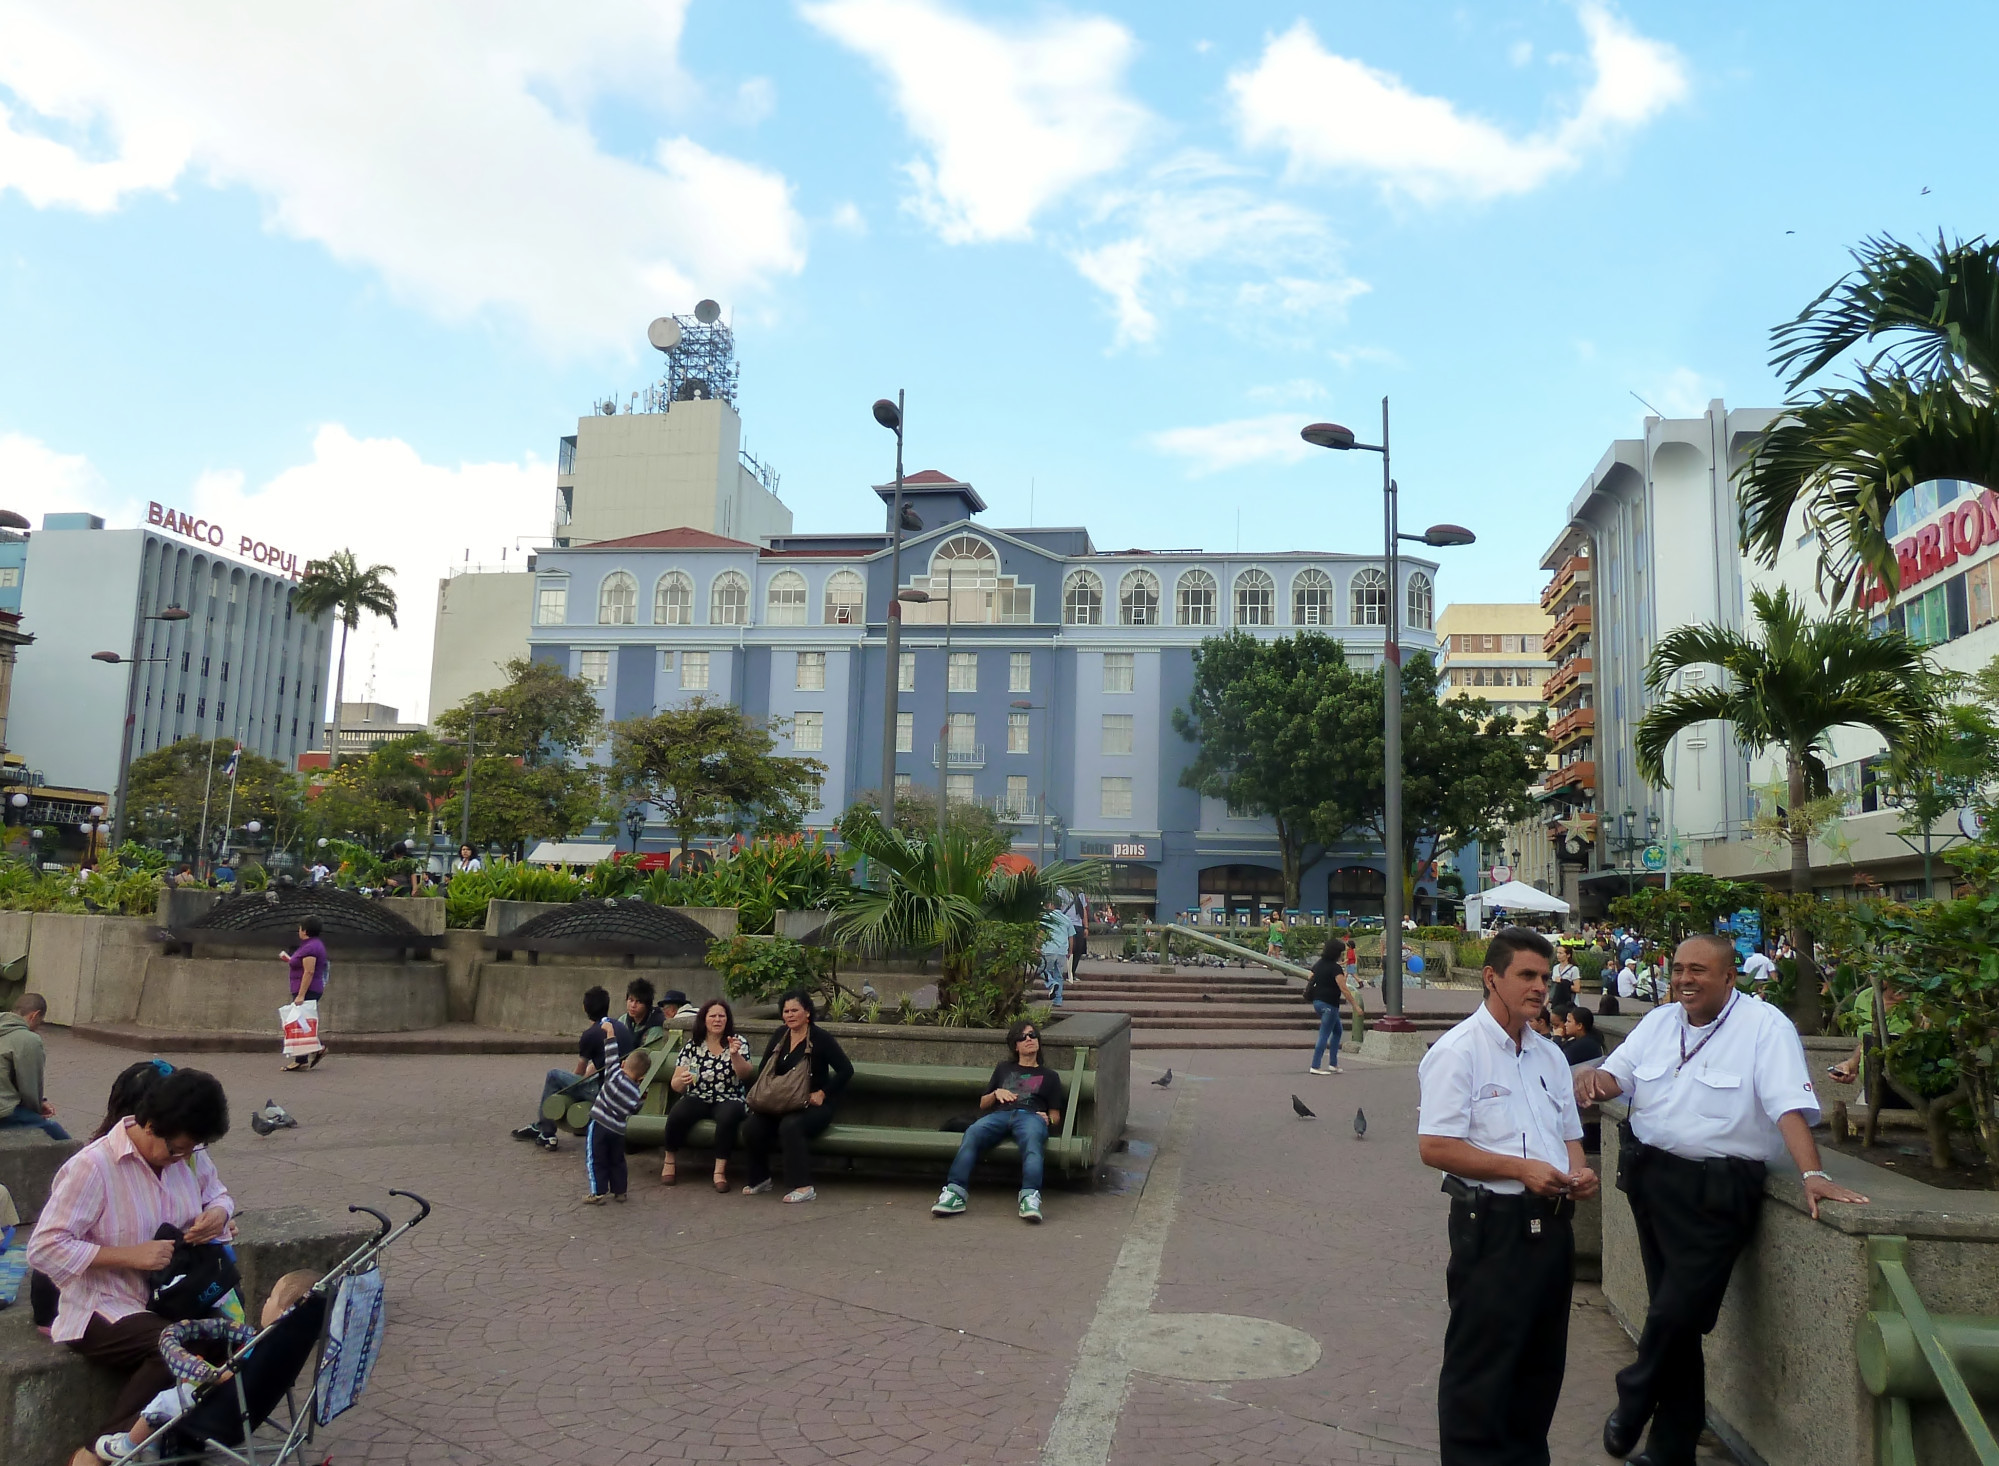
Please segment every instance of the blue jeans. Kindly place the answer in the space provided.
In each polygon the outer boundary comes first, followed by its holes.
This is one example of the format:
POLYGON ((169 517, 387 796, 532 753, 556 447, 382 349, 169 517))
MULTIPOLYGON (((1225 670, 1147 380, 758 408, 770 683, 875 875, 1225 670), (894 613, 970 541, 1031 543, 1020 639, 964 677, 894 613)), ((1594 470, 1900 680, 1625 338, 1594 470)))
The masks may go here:
POLYGON ((5 1116, 0 1116, 0 1127, 14 1127, 37 1126, 43 1129, 53 1140, 66 1140, 70 1138, 67 1130, 55 1120, 43 1116, 37 1106, 21 1105, 5 1116))
POLYGON ((1342 1028, 1339 1004, 1316 999, 1313 1004, 1320 1018, 1320 1025, 1312 1060, 1312 1068, 1322 1067, 1325 1057, 1329 1055, 1333 1066, 1337 1066, 1342 1033, 1342 1028))
POLYGON ((1050 992, 1053 1006, 1062 1006, 1065 980, 1064 967, 1065 957, 1044 955, 1042 959, 1042 972, 1044 983, 1050 992))
POLYGON ((948 1174, 948 1183, 962 1192, 968 1187, 976 1164, 985 1151, 1011 1137, 1022 1151, 1022 1190, 1041 1190, 1043 1183, 1044 1161, 1043 1149, 1049 1128, 1046 1118, 1038 1112, 1027 1110, 1000 1110, 982 1116, 969 1126, 948 1174))

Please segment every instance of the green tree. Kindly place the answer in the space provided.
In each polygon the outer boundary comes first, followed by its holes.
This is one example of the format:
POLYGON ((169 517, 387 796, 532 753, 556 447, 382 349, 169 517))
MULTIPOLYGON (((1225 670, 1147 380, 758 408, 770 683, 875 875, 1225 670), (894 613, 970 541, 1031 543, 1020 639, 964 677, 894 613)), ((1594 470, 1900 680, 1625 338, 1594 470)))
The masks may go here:
MULTIPOLYGON (((1340 642, 1313 631, 1268 642, 1240 630, 1205 639, 1194 651, 1194 685, 1187 705, 1173 711, 1173 728, 1196 745, 1196 753, 1179 778, 1182 786, 1274 820, 1289 908, 1300 906, 1300 882, 1310 852, 1329 838, 1321 811, 1359 807, 1368 746, 1355 746, 1349 704, 1364 695, 1364 679, 1348 664, 1340 642)), ((1381 757, 1380 700, 1377 693, 1372 753, 1378 775, 1381 757)))
POLYGON ((1648 887, 1612 900, 1608 910, 1614 919, 1637 930, 1645 940, 1668 950, 1688 935, 1714 932, 1719 921, 1745 909, 1761 912, 1769 892, 1761 883, 1732 881, 1696 872, 1675 875, 1672 888, 1648 887))
MULTIPOLYGON (((1655 695, 1664 694, 1681 668, 1712 665, 1722 670, 1721 680, 1660 698, 1639 721, 1634 741, 1639 775, 1663 789, 1667 784, 1664 759, 1675 735, 1706 721, 1730 722, 1739 745, 1751 756, 1781 749, 1786 769, 1787 811, 1800 811, 1810 799, 1829 793, 1824 757, 1833 730, 1850 725, 1872 729, 1895 755, 1918 745, 1941 716, 1939 676, 1927 657, 1899 631, 1871 632, 1864 617, 1852 612, 1814 619, 1787 587, 1750 593, 1760 640, 1712 623, 1676 628, 1659 641, 1646 667, 1647 686, 1655 695)), ((1811 930, 1794 918, 1790 937, 1800 968, 1792 1016, 1803 1033, 1820 1032, 1823 1012, 1811 930)), ((1801 898, 1811 895, 1810 827, 1788 814, 1792 893, 1801 898)))
MULTIPOLYGON (((899 789, 896 796, 894 826, 896 832, 906 837, 920 840, 932 837, 937 829, 937 797, 934 789, 912 784, 899 789)), ((980 803, 958 800, 949 802, 946 812, 946 832, 982 837, 1002 834, 1001 822, 991 809, 980 803)), ((880 812, 879 790, 869 789, 859 792, 851 808, 880 812)))
POLYGON ((142 841, 168 843, 185 859, 195 858, 203 824, 204 794, 207 798, 207 829, 209 853, 220 848, 225 815, 239 831, 252 819, 264 826, 258 841, 268 840, 273 848, 284 848, 297 837, 303 812, 302 782, 277 762, 245 749, 238 764, 232 810, 227 764, 235 745, 231 739, 185 739, 135 759, 130 767, 128 800, 132 836, 142 841))
POLYGON ((480 710, 476 730, 478 750, 509 754, 532 767, 558 763, 595 745, 602 736, 603 719, 591 685, 550 663, 518 658, 506 663, 507 684, 467 698, 457 707, 437 714, 433 722, 439 739, 464 746, 473 708, 480 710))
POLYGON ((1999 409, 1993 397, 1999 378, 1999 246, 1982 239, 1953 243, 1940 236, 1933 250, 1922 252, 1889 238, 1868 240, 1853 253, 1856 267, 1773 332, 1773 366, 1789 375, 1787 412, 1755 440, 1738 475, 1742 547, 1770 565, 1787 542, 1792 513, 1799 510, 1818 535, 1821 578, 1837 601, 1864 568, 1892 587, 1899 584, 1897 560, 1885 533, 1885 520, 1897 497, 1924 480, 1948 478, 1999 487, 1999 409), (1881 347, 1846 386, 1800 391, 1807 382, 1861 344, 1881 347))
MULTIPOLYGON (((511 753, 477 756, 473 769, 470 838, 478 848, 500 847, 523 859, 533 841, 566 839, 616 814, 605 799, 601 769, 560 764, 530 765, 511 753)), ((463 788, 462 769, 435 815, 455 844, 463 825, 463 788)))
POLYGON ((344 668, 349 633, 358 626, 363 612, 388 619, 393 629, 397 624, 397 596, 387 582, 395 573, 393 566, 377 565, 361 568, 351 550, 341 549, 323 561, 309 562, 293 601, 297 612, 313 619, 330 611, 337 615, 342 630, 336 677, 333 737, 329 763, 336 768, 341 761, 339 741, 341 706, 344 695, 344 668))
POLYGON ((739 830, 794 831, 815 803, 827 771, 819 760, 776 753, 776 725, 749 717, 731 705, 696 698, 681 706, 612 724, 612 787, 620 797, 652 805, 677 833, 684 853, 696 834, 739 830))

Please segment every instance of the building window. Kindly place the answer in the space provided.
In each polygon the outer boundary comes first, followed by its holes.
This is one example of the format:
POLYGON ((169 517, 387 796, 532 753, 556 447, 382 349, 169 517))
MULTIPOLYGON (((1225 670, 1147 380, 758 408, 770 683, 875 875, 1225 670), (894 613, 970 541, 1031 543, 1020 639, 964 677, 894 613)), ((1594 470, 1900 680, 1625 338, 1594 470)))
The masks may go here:
POLYGON ((975 802, 974 775, 967 773, 946 775, 946 799, 949 804, 969 804, 975 802))
POLYGON ((949 657, 947 672, 947 691, 955 693, 972 693, 977 691, 977 654, 969 652, 952 652, 949 657))
POLYGON ((177 695, 176 704, 176 715, 184 715, 185 711, 185 693, 181 693, 177 695))
POLYGON ((205 680, 210 674, 210 657, 204 656, 201 662, 201 675, 205 680))
POLYGON ((1274 624, 1274 582, 1268 574, 1252 568, 1237 577, 1234 587, 1235 617, 1237 624, 1247 626, 1266 626, 1274 624))
POLYGON ((1031 691, 1031 678, 1032 654, 1027 652, 1014 652, 1009 654, 1009 692, 1022 693, 1031 691))
POLYGON ((1007 753, 1027 755, 1030 751, 1030 724, 1029 713, 1022 711, 1013 711, 1008 714, 1007 737, 1007 753))
POLYGON ((734 571, 727 571, 716 577, 711 590, 710 623, 717 625, 745 625, 747 620, 748 583, 744 576, 734 571))
POLYGON ((913 787, 913 775, 905 772, 897 772, 894 777, 894 785, 898 795, 913 787))
POLYGON ((912 753, 914 749, 914 714, 910 712, 898 712, 896 716, 896 753, 912 753))
POLYGON ((1008 775, 1006 781, 1006 808, 1009 813, 1017 815, 1033 812, 1032 797, 1029 790, 1029 778, 1025 775, 1008 775))
POLYGON ((1104 655, 1103 678, 1103 691, 1107 693, 1129 693, 1135 691, 1135 655, 1131 653, 1108 653, 1104 655))
POLYGON ((1157 625, 1159 620, 1160 591, 1157 577, 1147 570, 1134 570, 1124 576, 1120 585, 1120 624, 1136 626, 1157 625))
POLYGON ((802 652, 797 653, 795 681, 796 690, 824 691, 826 685, 827 654, 823 652, 802 652))
POLYGON ((660 625, 692 625, 693 584, 690 577, 681 571, 670 571, 660 577, 656 585, 654 613, 654 623, 660 625))
POLYGON ((1106 714, 1102 716, 1101 752, 1106 755, 1128 755, 1134 752, 1134 717, 1130 714, 1106 714))
POLYGON ((1133 779, 1128 776, 1105 776, 1100 779, 1100 816, 1105 818, 1130 819, 1133 813, 1133 779))
POLYGON ((949 754, 958 757, 972 756, 976 748, 976 714, 964 712, 954 712, 949 715, 947 727, 949 754))
POLYGON ((226 717, 226 703, 222 701, 218 701, 216 716, 218 723, 224 721, 226 717))
POLYGON ((619 570, 606 577, 600 589, 598 625, 630 625, 636 623, 637 583, 632 575, 619 570))
POLYGON ((903 651, 899 653, 898 678, 898 690, 902 692, 914 692, 916 688, 916 658, 913 652, 903 651))
POLYGON ((1102 623, 1103 601, 1102 581, 1092 572, 1080 571, 1073 574, 1065 585, 1063 623, 1074 625, 1097 625, 1102 623))
POLYGON ((707 690, 710 684, 710 653, 689 651, 682 654, 680 685, 683 690, 707 690))
POLYGON ((9 567, 0 567, 0 588, 14 588, 20 584, 20 567, 9 567))
POLYGON ((827 624, 850 625, 864 624, 865 616, 865 585, 860 574, 850 570, 841 570, 830 577, 825 588, 823 620, 827 624))
POLYGON ((1382 571, 1371 567, 1360 570, 1353 578, 1350 595, 1351 607, 1350 623, 1357 626, 1382 626, 1386 624, 1386 616, 1388 591, 1386 578, 1382 571))
POLYGON ((808 589, 803 576, 794 571, 786 570, 774 575, 768 585, 766 623, 774 625, 804 625, 807 621, 808 589))
POLYGON ((1210 626, 1216 623, 1217 587, 1214 577, 1206 571, 1192 569, 1181 576, 1176 587, 1176 623, 1180 625, 1210 626))
POLYGON ((672 650, 662 650, 660 654, 660 669, 661 673, 670 675, 674 671, 675 655, 672 650))
POLYGON ((200 697, 197 702, 197 719, 202 719, 206 717, 206 702, 205 697, 200 697))
POLYGON ((824 749, 824 716, 821 711, 796 712, 793 720, 792 745, 796 752, 818 752, 824 749))
POLYGON ((228 682, 229 678, 229 664, 226 660, 221 664, 220 677, 220 681, 224 683, 228 682))
POLYGON ((1308 567, 1293 579, 1293 624, 1300 626, 1324 626, 1333 624, 1334 588, 1332 581, 1322 570, 1308 567))
MULTIPOLYGON (((1429 630, 1433 624, 1433 586, 1429 577, 1421 572, 1414 572, 1407 582, 1407 625, 1410 629, 1429 630)), ((1516 644, 1508 650, 1525 650, 1518 645, 1522 639, 1518 637, 1508 637, 1503 639, 1516 644)))
POLYGON ((1032 619, 1032 586, 1021 586, 1014 575, 1001 575, 997 553, 991 545, 974 535, 958 535, 944 542, 933 555, 927 576, 913 576, 909 588, 926 591, 930 599, 925 603, 906 604, 902 613, 905 622, 920 624, 969 624, 1025 622, 1032 619))
POLYGON ((591 687, 603 687, 608 684, 609 650, 584 650, 579 655, 579 678, 591 687))

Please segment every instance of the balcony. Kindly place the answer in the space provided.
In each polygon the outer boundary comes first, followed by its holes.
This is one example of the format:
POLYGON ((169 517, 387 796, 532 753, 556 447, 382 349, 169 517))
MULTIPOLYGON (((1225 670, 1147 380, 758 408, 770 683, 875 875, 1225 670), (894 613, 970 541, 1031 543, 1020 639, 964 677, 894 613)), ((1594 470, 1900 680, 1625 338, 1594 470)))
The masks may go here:
POLYGON ((1543 701, 1551 705, 1558 704, 1566 695, 1587 682, 1593 686, 1593 663, 1589 657, 1576 656, 1559 666, 1544 682, 1542 688, 1543 701))
POLYGON ((1570 606, 1558 619, 1554 627, 1544 636, 1543 653, 1551 659, 1558 658, 1562 651, 1580 635, 1585 634, 1591 629, 1591 605, 1587 602, 1579 602, 1570 606))
POLYGON ((1593 760, 1585 759, 1570 764, 1546 776, 1543 786, 1551 793, 1570 788, 1581 790, 1594 791, 1596 787, 1596 765, 1593 760))
POLYGON ((1550 752, 1558 754, 1580 737, 1592 736, 1594 728, 1594 707, 1580 707, 1561 717, 1552 724, 1548 732, 1550 752))
POLYGON ((1590 582, 1590 559, 1585 556, 1571 556, 1556 572, 1541 596, 1541 606, 1544 611, 1551 610, 1576 586, 1587 586, 1590 582))
MULTIPOLYGON (((953 770, 971 770, 982 769, 986 762, 986 746, 982 743, 962 743, 951 746, 948 753, 948 769, 953 770)), ((938 767, 944 745, 933 742, 932 767, 938 767)))
POLYGON ((992 813, 1000 823, 1034 826, 1042 821, 1042 804, 1038 796, 1031 795, 1019 800, 1010 799, 1005 796, 995 796, 977 802, 992 813))

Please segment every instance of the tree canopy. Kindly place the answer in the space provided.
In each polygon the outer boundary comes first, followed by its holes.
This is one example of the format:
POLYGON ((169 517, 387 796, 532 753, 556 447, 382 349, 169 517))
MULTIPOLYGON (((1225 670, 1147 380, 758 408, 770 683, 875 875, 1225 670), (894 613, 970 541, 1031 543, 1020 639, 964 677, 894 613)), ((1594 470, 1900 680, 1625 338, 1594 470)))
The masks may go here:
POLYGON ((455 708, 437 713, 433 723, 440 740, 464 745, 474 708, 479 711, 476 730, 478 750, 508 754, 533 767, 556 763, 595 746, 603 735, 603 717, 591 686, 550 663, 518 658, 505 664, 508 681, 503 687, 471 695, 455 708))
POLYGON ((206 794, 208 851, 212 855, 221 845, 225 816, 238 831, 252 819, 264 826, 259 838, 283 845, 296 836, 304 810, 298 781, 280 763, 245 750, 238 763, 232 809, 227 764, 235 743, 229 739, 185 739, 134 759, 129 771, 127 829, 136 840, 168 842, 190 860, 198 853, 206 794))
POLYGON ((820 760, 777 753, 777 725, 748 716, 733 706, 697 697, 681 706, 612 724, 612 785, 620 796, 655 807, 686 851, 695 835, 754 830, 767 834, 795 831, 816 801, 828 770, 820 760))

